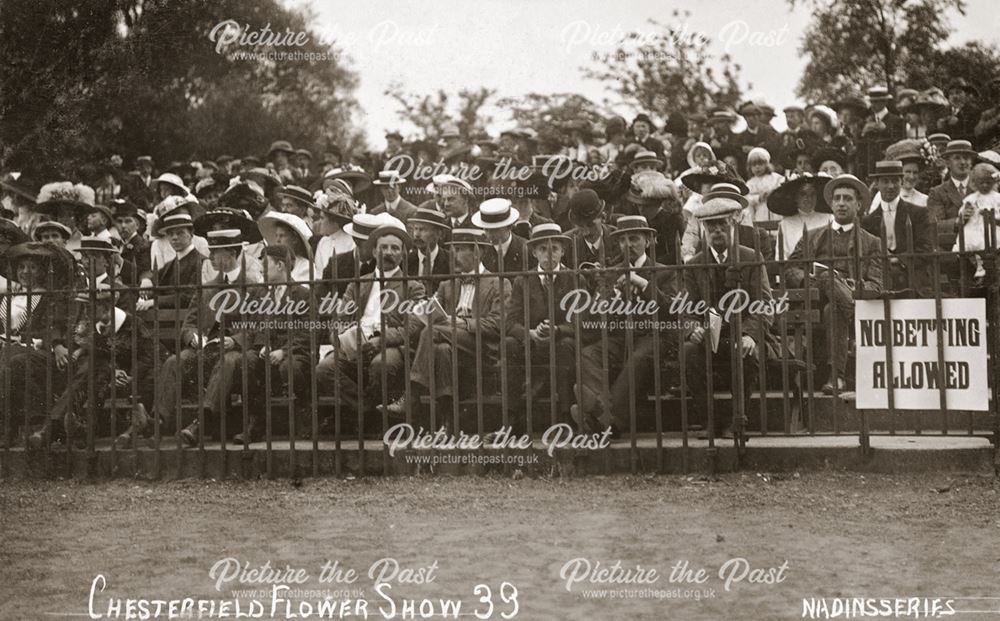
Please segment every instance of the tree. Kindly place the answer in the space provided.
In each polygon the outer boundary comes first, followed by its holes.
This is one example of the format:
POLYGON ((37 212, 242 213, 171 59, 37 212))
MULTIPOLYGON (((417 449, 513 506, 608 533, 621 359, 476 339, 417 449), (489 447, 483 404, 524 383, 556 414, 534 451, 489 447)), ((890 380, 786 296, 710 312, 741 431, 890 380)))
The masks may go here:
MULTIPOLYGON (((734 106, 740 98, 741 90, 739 83, 740 66, 734 63, 728 53, 715 58, 708 48, 708 38, 650 20, 650 24, 663 31, 653 37, 646 33, 630 32, 612 54, 594 55, 595 67, 583 67, 584 77, 606 83, 609 89, 617 95, 620 101, 604 101, 605 105, 616 106, 623 104, 663 116, 675 111, 686 113, 702 111, 711 106, 734 106)), ((674 22, 685 22, 691 13, 674 10, 672 16, 674 22)))
MULTIPOLYGON (((1000 50, 996 45, 973 41, 961 46, 942 50, 932 50, 928 56, 928 62, 907 67, 905 85, 912 88, 921 89, 938 86, 944 89, 952 81, 961 78, 983 90, 984 83, 988 81, 987 77, 1000 76, 1000 50)), ((984 96, 991 99, 999 94, 982 92, 984 96)))
POLYGON ((511 97, 498 100, 498 105, 509 111, 517 127, 530 127, 538 133, 540 144, 544 152, 551 152, 568 143, 573 127, 581 125, 593 128, 602 125, 604 120, 612 114, 582 95, 571 93, 542 94, 531 93, 520 97, 511 97))
POLYGON ((493 119, 481 110, 488 100, 496 94, 495 90, 481 87, 477 89, 461 89, 454 98, 442 89, 431 95, 418 95, 405 92, 400 84, 392 83, 384 93, 399 104, 398 117, 402 120, 413 124, 421 133, 421 138, 428 137, 436 138, 441 135, 446 125, 451 124, 457 125, 461 135, 468 137, 483 131, 493 119), (457 100, 457 107, 451 104, 457 100))
POLYGON ((232 155, 262 154, 272 140, 282 138, 318 151, 333 143, 345 146, 357 145, 361 135, 350 120, 357 107, 353 94, 358 78, 343 65, 337 49, 321 40, 309 29, 305 13, 285 8, 278 0, 118 0, 80 0, 71 4, 54 0, 4 0, 0 29, 0 145, 0 166, 33 170, 38 178, 72 177, 79 165, 119 153, 128 161, 140 154, 151 154, 157 162, 232 155), (274 38, 254 43, 245 36, 266 29, 275 35, 299 37, 296 45, 274 38))
POLYGON ((850 94, 857 94, 876 84, 886 86, 892 93, 906 79, 908 69, 928 65, 939 45, 945 41, 951 30, 945 13, 952 8, 964 14, 964 0, 788 0, 791 6, 802 4, 811 7, 812 23, 803 34, 800 52, 809 59, 797 90, 799 95, 811 101, 832 101, 850 94))

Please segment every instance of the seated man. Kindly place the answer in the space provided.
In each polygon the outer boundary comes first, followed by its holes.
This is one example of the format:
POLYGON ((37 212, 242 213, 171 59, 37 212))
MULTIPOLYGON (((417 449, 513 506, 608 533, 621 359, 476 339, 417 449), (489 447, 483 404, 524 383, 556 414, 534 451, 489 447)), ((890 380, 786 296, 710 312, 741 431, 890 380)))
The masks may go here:
MULTIPOLYGON (((574 279, 561 262, 573 241, 554 223, 538 224, 532 230, 527 246, 537 264, 537 273, 517 277, 514 281, 505 319, 508 326, 504 354, 508 365, 522 366, 526 358, 525 346, 529 348, 530 369, 544 366, 544 373, 532 373, 531 380, 534 386, 540 386, 550 380, 549 366, 556 369, 556 384, 554 388, 559 414, 568 414, 572 399, 572 388, 575 376, 574 324, 566 322, 566 311, 559 306, 574 287, 574 279)), ((534 395, 525 393, 527 373, 509 377, 510 385, 518 387, 518 399, 531 399, 534 395)), ((513 421, 515 433, 524 433, 522 420, 513 421)), ((520 413, 521 409, 516 399, 513 408, 520 413)))
POLYGON ((30 442, 34 448, 62 436, 63 424, 52 425, 49 403, 52 394, 59 394, 65 382, 65 371, 69 362, 69 302, 72 297, 64 292, 74 277, 74 259, 66 249, 40 242, 26 242, 11 247, 4 256, 7 277, 16 281, 16 292, 0 299, 0 357, 1 387, 10 391, 0 403, 13 431, 22 423, 42 423, 41 428, 31 435, 30 442))
MULTIPOLYGON (((243 246, 239 230, 211 230, 208 234, 210 258, 219 275, 205 286, 198 300, 196 296, 188 311, 181 333, 181 341, 184 347, 178 354, 171 355, 162 365, 156 382, 155 413, 167 422, 176 422, 178 430, 184 422, 175 419, 182 391, 189 396, 196 390, 198 356, 204 356, 203 369, 211 372, 203 395, 196 395, 197 402, 210 414, 206 422, 214 437, 218 437, 219 423, 215 420, 227 405, 232 391, 242 381, 242 366, 245 358, 250 365, 253 355, 244 352, 249 344, 249 330, 244 322, 252 320, 251 315, 237 311, 225 312, 221 311, 222 296, 256 296, 256 283, 243 275, 239 258, 243 246)), ((197 417, 185 428, 180 430, 180 440, 188 446, 196 446, 199 435, 199 421, 197 417)))
POLYGON ((206 258, 195 248, 192 216, 185 210, 175 210, 164 215, 159 230, 167 239, 175 255, 174 259, 153 273, 146 273, 141 278, 141 284, 144 290, 136 304, 136 309, 141 312, 154 307, 161 309, 166 308, 186 308, 190 306, 196 292, 196 288, 184 285, 198 285, 200 278, 202 263, 206 258))
POLYGON ((435 276, 447 276, 451 269, 449 253, 440 243, 451 232, 443 213, 431 209, 419 208, 406 223, 413 236, 413 248, 407 256, 409 273, 420 278, 428 294, 433 296, 442 280, 433 278, 435 276))
MULTIPOLYGON (((686 335, 683 352, 688 389, 693 400, 693 420, 703 424, 712 423, 711 437, 732 437, 732 425, 737 403, 733 400, 728 411, 714 411, 713 421, 708 421, 707 404, 714 397, 708 393, 708 360, 712 362, 714 386, 730 385, 734 366, 740 364, 734 354, 742 359, 742 373, 743 403, 746 408, 758 377, 760 355, 759 348, 763 347, 765 356, 773 356, 776 345, 770 331, 773 315, 751 313, 749 303, 740 314, 740 333, 735 335, 735 317, 727 314, 735 304, 730 293, 738 289, 747 292, 746 300, 771 304, 772 295, 765 269, 760 265, 761 255, 755 250, 735 242, 734 237, 742 211, 747 205, 746 199, 736 191, 716 190, 705 195, 693 214, 707 238, 689 264, 697 267, 685 271, 686 312, 684 318, 686 335)), ((736 386, 730 386, 735 394, 736 386)))
MULTIPOLYGON (((257 406, 251 410, 248 428, 233 438, 233 443, 246 443, 260 441, 266 428, 266 420, 260 416, 267 394, 294 394, 299 404, 303 403, 309 389, 310 345, 309 331, 281 325, 287 322, 308 320, 309 316, 290 311, 261 314, 257 317, 260 322, 275 322, 274 328, 258 326, 250 335, 249 353, 261 362, 252 366, 251 389, 251 402, 257 406), (267 366, 271 367, 270 373, 265 370, 267 366)), ((285 285, 293 265, 292 254, 285 246, 267 246, 264 251, 264 265, 265 285, 262 294, 274 302, 269 309, 285 309, 293 305, 307 310, 310 302, 309 288, 299 285, 285 285)), ((287 428, 287 418, 274 410, 272 432, 281 435, 287 428)), ((308 435, 308 426, 297 425, 298 435, 308 435)))
POLYGON ((472 224, 476 227, 484 229, 491 246, 484 254, 482 262, 485 268, 492 273, 502 274, 525 270, 525 260, 531 267, 531 258, 526 251, 524 238, 513 235, 513 225, 519 217, 510 200, 502 198, 493 198, 483 202, 477 212, 472 215, 472 224))
POLYGON ((53 419, 62 419, 65 423, 67 438, 73 439, 75 432, 84 428, 91 406, 98 416, 103 415, 105 401, 111 397, 113 383, 116 398, 126 398, 135 393, 137 397, 136 406, 132 412, 128 428, 116 438, 116 446, 126 448, 133 436, 140 436, 147 430, 148 422, 147 407, 153 407, 153 387, 154 349, 151 336, 144 323, 128 311, 116 306, 117 292, 112 292, 108 284, 98 284, 93 291, 80 291, 75 299, 81 310, 74 333, 73 374, 66 389, 56 401, 53 410, 53 419), (95 391, 95 403, 89 403, 89 391, 92 384, 95 391))
POLYGON ((834 220, 828 227, 811 232, 800 241, 791 255, 789 267, 786 272, 789 287, 805 287, 807 269, 813 276, 809 283, 820 290, 823 307, 823 326, 832 326, 832 334, 819 337, 826 343, 826 357, 830 363, 830 378, 821 388, 826 395, 846 389, 845 375, 849 343, 854 326, 854 300, 859 296, 870 296, 882 291, 882 248, 880 239, 855 225, 860 207, 870 204, 869 188, 852 175, 843 174, 828 182, 824 189, 824 196, 833 209, 834 220), (856 268, 856 264, 860 264, 860 274, 856 268))
POLYGON ((594 190, 585 189, 577 192, 569 199, 569 219, 574 226, 567 234, 574 242, 574 250, 565 259, 567 265, 573 266, 575 260, 578 267, 586 263, 598 263, 604 266, 613 265, 621 260, 618 247, 610 241, 610 235, 615 228, 605 223, 605 203, 594 190))
MULTIPOLYGON (((576 387, 577 404, 571 407, 572 417, 581 430, 593 432, 610 428, 614 438, 630 428, 630 402, 639 395, 645 395, 652 386, 655 368, 653 364, 654 333, 661 326, 648 324, 667 319, 671 302, 679 291, 677 275, 661 263, 652 261, 648 250, 654 242, 655 230, 649 227, 643 216, 629 215, 618 218, 618 228, 611 232, 611 241, 617 242, 620 255, 625 258, 608 272, 599 276, 598 294, 613 300, 620 297, 624 311, 607 316, 614 325, 608 330, 607 349, 603 338, 584 346, 581 356, 581 384, 576 387), (609 379, 611 404, 604 403, 603 388, 609 379), (633 348, 630 357, 628 349, 628 333, 631 331, 633 348), (630 377, 634 378, 635 394, 630 391, 630 377), (603 366, 606 352, 610 369, 603 366)), ((661 331, 660 356, 667 357, 676 339, 661 331)))
MULTIPOLYGON (((437 411, 450 413, 461 386, 474 387, 478 358, 482 360, 483 369, 493 361, 488 352, 495 350, 500 337, 500 309, 510 294, 509 284, 485 270, 481 260, 490 245, 481 229, 453 229, 450 246, 457 272, 453 279, 442 282, 435 297, 440 306, 440 311, 421 332, 418 345, 412 361, 410 379, 421 389, 428 389, 435 398, 437 411), (457 361, 458 383, 454 384, 453 373, 457 361), (477 349, 477 331, 481 334, 481 349, 477 349)), ((396 402, 393 412, 405 412, 405 403, 396 402)))
POLYGON ((150 271, 150 242, 143 236, 146 226, 145 214, 140 214, 135 204, 123 199, 117 199, 111 202, 115 218, 115 226, 118 231, 123 242, 121 253, 122 263, 121 277, 124 282, 131 286, 139 284, 139 275, 150 271))
MULTIPOLYGON (((386 385, 384 389, 392 400, 404 389, 404 353, 417 337, 421 326, 419 319, 404 313, 403 300, 419 300, 425 297, 423 285, 416 279, 402 280, 405 252, 412 241, 401 224, 377 228, 367 237, 379 266, 369 275, 349 284, 343 299, 345 309, 354 309, 358 321, 350 321, 345 327, 332 329, 330 338, 335 350, 322 359, 316 369, 318 389, 322 395, 337 395, 339 402, 346 411, 366 413, 382 400, 384 375, 386 385), (363 375, 359 386, 358 367, 363 375)), ((342 326, 351 317, 337 317, 342 326)))

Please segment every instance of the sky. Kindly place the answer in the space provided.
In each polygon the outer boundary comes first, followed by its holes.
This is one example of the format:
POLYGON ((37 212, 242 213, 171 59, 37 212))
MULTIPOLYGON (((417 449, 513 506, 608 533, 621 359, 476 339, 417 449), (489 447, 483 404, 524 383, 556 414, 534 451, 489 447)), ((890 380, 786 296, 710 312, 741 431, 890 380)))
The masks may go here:
MULTIPOLYGON (((349 4, 343 0, 317 2, 306 5, 315 16, 313 26, 322 38, 335 40, 361 80, 356 94, 362 110, 358 120, 373 148, 385 147, 384 132, 396 128, 409 138, 416 130, 399 119, 397 104, 384 94, 391 83, 402 84, 406 92, 424 95, 442 89, 450 93, 482 86, 496 90, 499 96, 564 92, 577 92, 599 102, 611 95, 600 82, 585 79, 579 67, 594 64, 593 56, 612 52, 628 31, 653 34, 656 30, 649 19, 676 26, 683 33, 707 37, 709 48, 717 55, 728 52, 742 68, 741 77, 749 98, 761 97, 778 109, 795 100, 794 89, 806 63, 799 53, 800 39, 809 22, 808 10, 799 5, 793 11, 785 0, 514 0, 369 0, 349 4), (673 17, 674 9, 691 12, 689 16, 673 17)), ((1000 26, 997 0, 967 0, 966 15, 949 14, 955 31, 948 43, 957 44, 976 39, 996 41, 1000 26)), ((495 119, 489 128, 493 134, 512 125, 500 109, 486 108, 495 119)), ((623 107, 620 112, 627 116, 632 112, 623 107)))

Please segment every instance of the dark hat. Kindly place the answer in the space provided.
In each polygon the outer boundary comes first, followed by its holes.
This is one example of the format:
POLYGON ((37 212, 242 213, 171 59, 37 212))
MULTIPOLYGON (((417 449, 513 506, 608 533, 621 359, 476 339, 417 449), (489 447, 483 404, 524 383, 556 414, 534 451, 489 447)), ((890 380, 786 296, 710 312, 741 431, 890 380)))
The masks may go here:
POLYGON ((93 213, 102 213, 106 217, 109 224, 113 222, 114 218, 114 215, 112 211, 108 206, 102 205, 97 204, 88 209, 87 212, 88 214, 93 213))
POLYGON ((651 130, 655 130, 657 128, 647 113, 640 113, 636 115, 631 124, 633 126, 638 122, 645 122, 649 126, 651 130))
POLYGON ((836 102, 832 107, 839 112, 839 111, 846 108, 852 108, 859 111, 863 115, 868 113, 870 110, 870 105, 861 96, 848 96, 836 102))
POLYGON ((535 225, 531 230, 530 237, 526 243, 530 246, 537 243, 549 240, 554 240, 562 242, 565 248, 573 241, 566 235, 565 235, 559 225, 553 222, 546 222, 535 225))
POLYGON ((679 112, 672 112, 669 116, 667 121, 664 127, 664 131, 669 134, 686 135, 688 129, 687 120, 683 114, 679 112))
POLYGON ((604 204, 595 191, 591 189, 584 189, 575 193, 570 197, 568 209, 570 222, 577 226, 583 226, 591 222, 604 212, 604 204))
POLYGON ((244 244, 242 233, 239 229, 220 229, 208 231, 206 235, 207 244, 209 249, 232 248, 242 248, 244 244))
POLYGON ((305 156, 312 161, 313 157, 311 152, 304 148, 296 149, 295 154, 298 156, 305 156))
POLYGON ((896 160, 882 160, 875 163, 875 167, 873 172, 869 173, 869 178, 888 177, 903 177, 903 165, 902 161, 896 160))
POLYGON ((948 91, 957 90, 962 90, 978 98, 981 94, 978 88, 963 78, 959 77, 951 81, 948 86, 948 91))
POLYGON ((730 166, 718 160, 713 164, 697 171, 684 175, 681 179, 682 184, 695 193, 700 193, 703 185, 707 184, 728 183, 736 186, 741 194, 745 195, 749 193, 749 189, 746 184, 730 166))
POLYGON ((262 161, 258 156, 248 155, 241 158, 240 162, 243 167, 248 169, 260 167, 262 165, 262 161))
POLYGON ((239 210, 244 209, 249 212, 252 219, 258 218, 268 204, 262 188, 254 181, 244 180, 238 177, 232 180, 229 186, 217 201, 217 205, 239 210))
POLYGON ((289 154, 294 154, 294 149, 289 141, 283 140, 277 140, 272 143, 269 149, 268 154, 268 158, 276 152, 285 152, 289 154))
MULTIPOLYGON (((56 289, 63 288, 70 284, 75 272, 76 261, 71 253, 64 248, 51 244, 40 242, 28 241, 10 247, 4 255, 0 265, 0 274, 11 280, 16 280, 16 266, 21 260, 32 259, 42 262, 46 273, 51 267, 52 283, 56 289)), ((49 284, 48 275, 45 284, 49 284)))
POLYGON ((803 186, 810 185, 814 186, 816 190, 816 204, 815 211, 825 213, 831 213, 830 207, 826 202, 823 195, 823 190, 830 177, 824 175, 816 176, 808 174, 804 174, 782 184, 769 195, 766 202, 768 209, 773 213, 783 216, 792 216, 799 212, 796 203, 799 191, 803 186))
POLYGON ((0 248, 12 246, 24 242, 29 241, 28 235, 13 221, 6 219, 0 219, 0 248))
POLYGON ((22 175, 6 174, 0 181, 0 188, 19 196, 34 204, 37 200, 38 196, 37 186, 35 186, 22 175))
POLYGON ((265 196, 270 196, 272 192, 279 188, 283 185, 281 179, 272 170, 262 167, 255 167, 241 174, 241 178, 253 181, 263 190, 265 196))
POLYGON ((515 187, 525 190, 523 198, 537 200, 543 200, 547 199, 551 192, 548 181, 548 177, 540 172, 535 171, 529 174, 527 179, 521 179, 519 178, 515 180, 515 187))
POLYGON ((433 209, 423 208, 419 208, 408 218, 407 223, 417 223, 417 222, 434 226, 447 230, 451 228, 448 222, 447 217, 444 213, 433 209))
POLYGON ((263 256, 279 260, 288 265, 292 262, 292 254, 290 249, 283 245, 270 245, 264 247, 263 256))
POLYGON ((208 232, 221 227, 225 229, 235 229, 239 230, 243 239, 249 243, 255 243, 261 241, 262 237, 259 228, 246 210, 220 207, 209 211, 194 221, 194 231, 196 235, 207 237, 208 232))
POLYGON ((919 109, 926 107, 940 112, 945 110, 949 107, 949 103, 945 95, 941 89, 936 87, 931 87, 919 93, 911 105, 911 108, 919 109))
POLYGON ((290 198, 310 208, 314 206, 312 194, 306 189, 296 185, 288 185, 280 188, 276 191, 277 195, 290 198))
POLYGON ((814 168, 818 170, 823 162, 830 160, 837 162, 842 168, 846 167, 847 158, 846 154, 843 150, 831 147, 825 147, 817 150, 813 155, 812 161, 814 168))
POLYGON ((443 243, 450 246, 471 244, 485 246, 491 245, 486 237, 485 233, 482 229, 462 228, 457 229, 453 229, 450 240, 443 243))
POLYGON ((640 232, 652 235, 656 235, 656 230, 650 227, 645 217, 640 215, 622 215, 616 222, 616 228, 610 232, 609 237, 614 237, 618 235, 634 232, 640 232))
POLYGON ((403 136, 400 132, 395 130, 391 130, 385 134, 385 138, 395 138, 401 141, 403 140, 403 136))
POLYGON ((947 145, 944 151, 941 154, 943 158, 951 155, 967 155, 974 158, 979 154, 973 149, 970 141, 964 140, 951 140, 947 145))
POLYGON ((193 220, 190 214, 182 210, 175 210, 166 214, 162 218, 158 220, 159 224, 154 228, 158 229, 153 234, 160 235, 171 229, 184 227, 193 229, 193 220))

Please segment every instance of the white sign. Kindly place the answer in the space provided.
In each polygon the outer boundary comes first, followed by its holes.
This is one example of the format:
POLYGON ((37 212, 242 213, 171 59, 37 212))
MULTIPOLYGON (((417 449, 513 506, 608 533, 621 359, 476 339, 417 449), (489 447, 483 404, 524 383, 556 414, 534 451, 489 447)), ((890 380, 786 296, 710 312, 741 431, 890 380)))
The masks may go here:
POLYGON ((893 389, 894 409, 937 409, 940 403, 939 382, 945 385, 945 407, 949 410, 987 411, 989 407, 986 310, 984 298, 967 299, 942 299, 941 320, 936 317, 934 299, 891 300, 888 322, 882 300, 868 300, 855 302, 856 372, 857 409, 888 409, 890 385, 893 389), (943 369, 939 369, 938 346, 939 329, 943 340, 943 369), (888 364, 887 345, 891 347, 892 365, 888 364))

